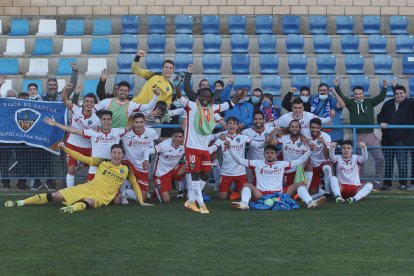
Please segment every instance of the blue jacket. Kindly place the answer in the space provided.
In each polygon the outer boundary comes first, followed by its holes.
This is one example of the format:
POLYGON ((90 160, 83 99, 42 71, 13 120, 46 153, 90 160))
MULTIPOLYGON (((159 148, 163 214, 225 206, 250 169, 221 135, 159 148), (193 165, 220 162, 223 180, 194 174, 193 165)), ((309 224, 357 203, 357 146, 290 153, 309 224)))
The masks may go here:
POLYGON ((233 108, 225 112, 225 120, 227 121, 228 118, 233 117, 238 118, 239 122, 243 124, 245 129, 246 128, 251 127, 253 123, 253 113, 254 109, 253 105, 247 102, 243 102, 242 104, 235 104, 233 108))

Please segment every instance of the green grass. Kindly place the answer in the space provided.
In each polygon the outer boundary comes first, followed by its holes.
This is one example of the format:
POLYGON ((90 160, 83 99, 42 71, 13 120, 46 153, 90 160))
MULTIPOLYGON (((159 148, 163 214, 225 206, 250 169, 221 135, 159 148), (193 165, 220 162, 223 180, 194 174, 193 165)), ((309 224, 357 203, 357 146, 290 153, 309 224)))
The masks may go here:
POLYGON ((4 200, 22 198, 0 193, 0 234, 0 275, 72 275, 89 274, 112 275, 126 274, 163 275, 229 275, 322 274, 363 274, 414 275, 414 198, 412 193, 394 193, 392 197, 377 197, 390 193, 375 193, 374 195, 354 205, 338 205, 331 201, 316 210, 301 209, 293 212, 257 211, 239 212, 231 209, 229 202, 216 200, 208 204, 211 214, 205 216, 184 210, 183 201, 175 200, 170 204, 144 208, 134 204, 127 206, 111 206, 74 214, 59 214, 60 205, 52 203, 47 205, 18 208, 3 208, 4 200))

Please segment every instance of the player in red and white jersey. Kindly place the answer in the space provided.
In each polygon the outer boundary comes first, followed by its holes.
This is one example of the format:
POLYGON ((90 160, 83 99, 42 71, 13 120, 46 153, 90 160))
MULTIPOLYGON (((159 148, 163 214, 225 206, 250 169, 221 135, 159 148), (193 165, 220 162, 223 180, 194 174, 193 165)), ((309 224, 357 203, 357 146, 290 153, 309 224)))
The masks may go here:
POLYGON ((364 163, 368 158, 368 154, 366 145, 363 141, 359 143, 363 154, 360 156, 353 154, 353 145, 352 141, 347 140, 342 143, 341 155, 335 155, 336 143, 331 143, 331 146, 329 150, 329 157, 336 167, 336 176, 332 176, 330 182, 331 189, 336 198, 336 203, 343 203, 347 201, 349 203, 354 203, 366 196, 372 191, 373 185, 370 181, 365 184, 361 184, 359 174, 360 164, 364 163))
POLYGON ((232 202, 233 208, 244 210, 249 209, 249 202, 252 198, 255 201, 264 195, 277 192, 283 192, 288 194, 292 197, 297 193, 302 200, 307 204, 308 208, 314 208, 322 204, 327 200, 323 197, 315 200, 312 199, 307 190, 304 183, 296 183, 288 187, 283 188, 283 178, 285 170, 292 166, 296 166, 304 163, 309 157, 311 153, 311 150, 307 150, 299 159, 289 162, 283 161, 277 161, 277 148, 273 145, 267 145, 264 150, 264 160, 249 160, 240 158, 238 154, 230 148, 230 143, 226 141, 226 148, 229 149, 231 157, 238 163, 246 167, 249 167, 255 170, 257 185, 256 187, 249 183, 246 183, 243 187, 240 202, 232 202))

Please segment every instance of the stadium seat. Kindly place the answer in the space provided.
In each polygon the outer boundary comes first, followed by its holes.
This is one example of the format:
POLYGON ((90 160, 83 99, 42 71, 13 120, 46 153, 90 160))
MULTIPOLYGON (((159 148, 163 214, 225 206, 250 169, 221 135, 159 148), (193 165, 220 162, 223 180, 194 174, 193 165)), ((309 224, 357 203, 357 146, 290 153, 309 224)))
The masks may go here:
POLYGON ((121 29, 121 34, 130 34, 135 35, 139 33, 139 29, 140 17, 135 15, 123 15, 121 19, 121 25, 122 31, 121 29))
POLYGON ((122 34, 120 37, 120 53, 136 53, 136 52, 138 48, 138 35, 134 34, 122 34))
POLYGON ((175 37, 175 52, 178 53, 193 53, 193 51, 194 39, 192 34, 176 34, 175 37))
POLYGON ((314 53, 323 53, 328 54, 332 52, 331 50, 332 44, 332 38, 328 35, 320 34, 316 34, 318 35, 314 35, 313 40, 314 53))
MULTIPOLYGON (((11 79, 6 79, 2 86, 0 88, 0 97, 5 98, 8 90, 11 89, 13 89, 13 84, 11 79)), ((22 91, 21 89, 20 91, 22 91)))
POLYGON ((203 52, 206 53, 220 53, 220 51, 222 40, 219 34, 204 34, 203 37, 203 52))
MULTIPOLYGON (((293 75, 291 78, 291 87, 294 87, 299 91, 301 87, 306 86, 310 88, 311 88, 311 80, 309 76, 305 75, 293 75)), ((299 94, 298 92, 297 94, 299 94)))
POLYGON ((344 60, 346 70, 346 74, 352 75, 359 74, 364 74, 364 63, 365 61, 363 56, 362 55, 350 54, 349 55, 345 55, 345 62, 344 60))
POLYGON ((71 39, 64 38, 63 41, 62 51, 59 53, 62 55, 80 55, 82 51, 81 42, 83 40, 76 38, 69 38, 71 39))
POLYGON ((93 24, 93 28, 92 35, 95 36, 102 36, 111 35, 112 33, 112 20, 110 19, 94 19, 93 24))
POLYGON ((382 35, 370 35, 368 39, 369 53, 374 54, 383 54, 387 53, 387 48, 386 50, 387 42, 386 36, 382 35))
POLYGON ((34 48, 32 52, 32 55, 49 55, 53 53, 53 40, 49 38, 37 38, 35 39, 34 48))
POLYGON ((317 62, 318 74, 336 74, 336 69, 335 71, 336 63, 336 58, 334 55, 326 54, 322 54, 317 56, 317 62))
POLYGON ((409 89, 410 93, 409 91, 411 97, 413 97, 414 95, 414 77, 409 77, 409 89))
MULTIPOLYGON (((405 75, 414 75, 414 55, 404 55, 402 59, 402 65, 403 69, 402 73, 405 75)), ((0 67, 1 69, 1 65, 0 67)))
POLYGON ((66 36, 80 36, 84 35, 84 20, 82 19, 67 19, 66 22, 66 30, 64 34, 66 36))
POLYGON ((166 39, 164 34, 159 34, 151 33, 153 34, 149 34, 147 40, 148 48, 148 52, 151 53, 165 53, 166 39))
POLYGON ((85 75, 92 76, 99 76, 101 73, 103 69, 108 68, 107 65, 107 59, 105 58, 88 58, 87 73, 86 71, 85 75))
POLYGON ((49 65, 48 63, 49 59, 45 58, 30 58, 29 63, 29 71, 25 74, 28 76, 48 76, 49 72, 49 65))
POLYGON ((366 76, 362 75, 358 75, 354 76, 351 76, 349 83, 350 87, 350 91, 351 95, 353 94, 352 92, 354 88, 354 87, 359 86, 363 87, 365 96, 369 96, 370 80, 370 78, 366 76))
POLYGON ((41 95, 42 95, 44 91, 43 92, 43 87, 42 80, 38 79, 23 79, 21 92, 28 92, 28 85, 32 83, 34 83, 38 85, 38 94, 41 95))
POLYGON ((394 94, 393 89, 391 84, 395 76, 391 75, 385 75, 378 78, 378 86, 380 91, 383 87, 383 81, 385 78, 388 82, 388 85, 386 95, 388 97, 394 97, 394 94))
POLYGON ((414 41, 414 37, 410 35, 397 35, 395 39, 396 52, 399 54, 409 54, 413 53, 414 41))
POLYGON ((219 75, 205 75, 204 74, 203 79, 206 79, 208 82, 211 90, 213 91, 215 90, 214 83, 218 80, 222 80, 222 77, 219 75))
POLYGON ((354 29, 354 20, 353 16, 349 16, 343 15, 345 16, 336 16, 336 33, 339 34, 354 34, 353 27, 354 29))
POLYGON ((250 56, 247 54, 233 54, 231 57, 232 74, 250 74, 250 56))
POLYGON ((201 18, 202 32, 204 35, 207 34, 220 34, 220 19, 218 16, 208 15, 203 15, 201 18))
POLYGON ((27 36, 29 33, 29 21, 26 19, 12 19, 11 24, 11 30, 9 33, 10 36, 27 36))
POLYGON ((278 70, 279 62, 278 56, 275 54, 261 54, 259 58, 260 74, 278 74, 278 70))
POLYGON ((324 83, 328 85, 330 87, 334 86, 333 85, 333 82, 336 77, 336 75, 321 75, 320 78, 320 83, 324 83))
POLYGON ((114 83, 117 85, 121 82, 125 81, 129 83, 130 84, 130 88, 129 95, 134 95, 134 91, 135 82, 134 75, 120 74, 121 75, 116 75, 115 78, 114 83))
POLYGON ((75 58, 59 58, 58 63, 56 75, 59 76, 70 76, 72 72, 71 62, 72 63, 77 63, 77 59, 75 58))
POLYGON ((277 42, 276 35, 262 34, 258 36, 258 41, 259 53, 276 53, 276 48, 277 42))
POLYGON ((320 34, 324 35, 327 34, 327 30, 326 32, 328 21, 327 23, 327 18, 326 16, 318 15, 311 15, 309 19, 309 21, 310 33, 314 35, 320 34))
POLYGON ((135 54, 119 54, 117 58, 117 62, 118 68, 117 73, 120 74, 132 74, 131 67, 133 60, 134 62, 135 54))
POLYGON ((221 74, 221 65, 222 63, 220 54, 204 54, 202 59, 203 69, 204 74, 221 74))
POLYGON ((194 63, 192 54, 176 54, 174 58, 175 68, 175 73, 177 73, 177 74, 183 71, 187 71, 188 67, 189 64, 193 64, 194 63))
POLYGON ((297 53, 304 53, 304 39, 303 35, 291 34, 290 34, 286 36, 286 53, 294 54, 297 53))
POLYGON ((389 22, 390 28, 390 33, 393 35, 407 34, 408 20, 406 16, 390 16, 390 24, 389 22))
POLYGON ((38 31, 36 34, 36 36, 55 36, 57 32, 57 26, 56 19, 40 19, 39 22, 38 31))
POLYGON ((1 58, 0 61, 0 75, 18 75, 18 69, 19 71, 18 63, 18 59, 16 58, 1 58))
POLYGON ((373 59, 374 73, 375 74, 392 74, 392 70, 391 72, 393 62, 392 59, 392 57, 388 55, 374 55, 373 59))
POLYGON ((232 15, 228 17, 228 21, 229 33, 232 34, 246 34, 246 30, 247 22, 246 16, 238 15, 232 15))
POLYGON ((231 53, 248 53, 249 42, 249 38, 247 35, 241 34, 234 34, 230 36, 231 53))
POLYGON ((290 34, 299 34, 301 33, 300 29, 301 25, 300 16, 290 15, 284 15, 282 19, 283 33, 287 35, 290 34))
POLYGON ((234 78, 233 90, 235 91, 239 89, 243 89, 247 88, 248 92, 248 95, 250 95, 252 85, 252 81, 251 76, 245 75, 235 75, 234 78))
POLYGON ((166 20, 165 16, 159 15, 150 15, 152 16, 148 16, 148 34, 165 34, 166 26, 166 20))
POLYGON ((375 34, 378 35, 380 34, 381 24, 381 20, 379 16, 363 16, 363 24, 364 34, 371 35, 375 34))
POLYGON ((149 70, 153 72, 161 72, 162 68, 162 65, 165 60, 165 58, 164 54, 153 53, 149 53, 145 58, 145 62, 147 70, 149 70))
POLYGON ((20 56, 25 54, 25 40, 23 39, 17 38, 19 39, 7 39, 6 50, 6 51, 2 53, 6 56, 16 56, 20 55, 20 56))
POLYGON ((359 38, 357 35, 353 35, 345 34, 346 35, 342 35, 340 41, 342 52, 342 53, 347 54, 358 54, 359 52, 359 38))
POLYGON ((281 89, 282 81, 280 77, 279 76, 271 75, 264 75, 263 77, 262 75, 262 80, 261 84, 263 92, 266 93, 270 93, 274 96, 281 96, 281 89))
MULTIPOLYGON (((2 21, 0 18, 0 35, 3 34, 2 29, 2 21)), ((11 82, 10 81, 10 83, 11 83, 11 82)))
POLYGON ((58 87, 58 91, 62 91, 64 87, 66 84, 66 80, 64 79, 57 79, 58 87))
POLYGON ((91 42, 91 46, 89 52, 90 55, 108 55, 110 52, 110 42, 109 38, 97 38, 93 37, 91 42))
POLYGON ((256 27, 256 33, 257 35, 266 34, 272 35, 273 33, 273 27, 274 23, 273 20, 273 16, 263 16, 259 15, 255 17, 256 27))
POLYGON ((83 88, 82 95, 85 96, 87 94, 91 93, 96 95, 96 88, 99 82, 99 79, 85 79, 83 83, 83 88))
POLYGON ((193 27, 193 17, 190 15, 176 15, 175 20, 176 30, 176 34, 191 34, 193 33, 192 29, 193 27))
POLYGON ((288 60, 289 74, 307 74, 306 68, 307 66, 307 56, 303 54, 291 54, 289 55, 288 56, 288 60))

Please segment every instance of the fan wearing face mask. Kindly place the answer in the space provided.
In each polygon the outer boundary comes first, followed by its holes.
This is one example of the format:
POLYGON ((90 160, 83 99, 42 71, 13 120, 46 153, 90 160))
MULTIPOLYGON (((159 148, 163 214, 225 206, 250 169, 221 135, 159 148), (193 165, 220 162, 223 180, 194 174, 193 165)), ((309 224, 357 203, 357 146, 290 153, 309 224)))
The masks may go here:
MULTIPOLYGON (((300 88, 300 97, 303 102, 304 106, 304 111, 310 112, 311 110, 310 97, 310 88, 306 86, 304 86, 300 88)), ((287 111, 292 112, 292 96, 297 92, 297 88, 293 87, 291 87, 291 89, 287 92, 282 101, 282 107, 286 109, 287 111)))
POLYGON ((263 96, 262 104, 260 109, 263 113, 265 116, 265 122, 271 122, 278 119, 280 116, 280 111, 277 105, 273 105, 273 95, 269 93, 265 93, 263 96))

